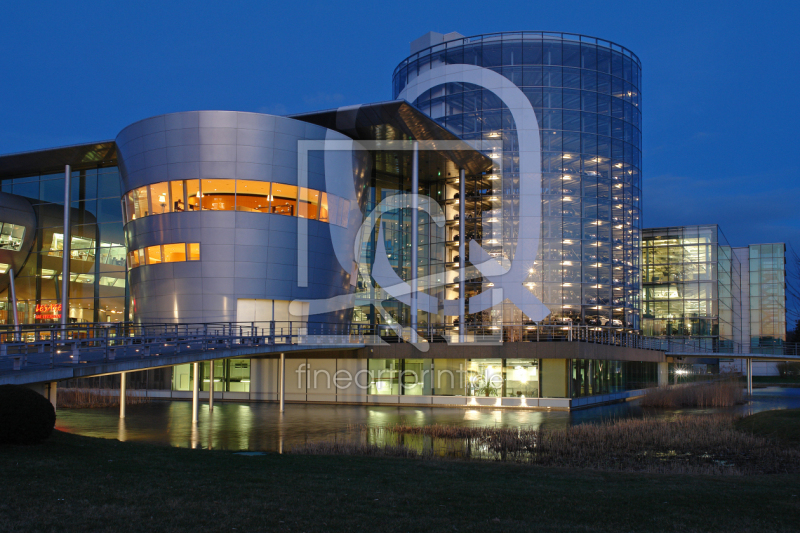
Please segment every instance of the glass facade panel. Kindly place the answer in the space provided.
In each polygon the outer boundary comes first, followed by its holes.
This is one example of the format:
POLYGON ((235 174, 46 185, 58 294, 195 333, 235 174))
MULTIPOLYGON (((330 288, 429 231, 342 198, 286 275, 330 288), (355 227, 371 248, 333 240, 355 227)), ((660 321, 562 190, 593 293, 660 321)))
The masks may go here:
MULTIPOLYGON (((149 212, 148 187, 131 191, 120 201, 118 167, 82 168, 76 163, 70 175, 71 219, 71 241, 67 316, 69 322, 120 321, 126 316, 126 252, 123 234, 123 203, 131 219, 149 212)), ((64 175, 62 171, 0 180, 2 191, 23 196, 33 207, 37 221, 34 246, 23 267, 15 273, 18 304, 18 317, 21 323, 52 323, 61 321, 62 311, 60 304, 64 231, 63 226, 64 175)), ((12 224, 3 224, 0 228, 0 249, 19 250, 23 238, 27 237, 25 229, 12 224)), ((0 292, 0 322, 13 323, 13 316, 7 312, 10 295, 7 288, 0 292)), ((9 268, 0 266, 0 272, 9 268)))
POLYGON ((269 201, 270 183, 266 182, 243 180, 236 180, 236 210, 248 212, 258 212, 269 213, 269 201))
POLYGON ((202 210, 215 210, 219 211, 234 210, 235 202, 235 180, 221 179, 202 180, 201 188, 202 190, 202 210))
POLYGON ((297 198, 298 187, 284 184, 273 183, 271 194, 271 212, 277 214, 292 216, 296 216, 297 198))

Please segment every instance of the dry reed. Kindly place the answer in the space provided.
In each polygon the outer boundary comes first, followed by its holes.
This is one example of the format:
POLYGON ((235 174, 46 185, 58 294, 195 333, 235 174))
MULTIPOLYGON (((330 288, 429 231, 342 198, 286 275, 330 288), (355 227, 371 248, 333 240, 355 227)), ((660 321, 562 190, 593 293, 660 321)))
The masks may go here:
POLYGON ((686 407, 728 407, 745 403, 744 387, 736 379, 721 379, 723 380, 708 383, 679 385, 652 389, 640 400, 640 405, 644 407, 677 408, 686 407))
POLYGON ((543 466, 662 473, 721 474, 744 474, 794 472, 800 471, 800 450, 783 446, 767 439, 736 430, 733 425, 734 418, 726 415, 680 416, 672 420, 646 418, 573 426, 556 430, 511 428, 443 426, 396 426, 377 428, 360 428, 358 436, 365 442, 341 443, 316 442, 293 448, 292 453, 361 455, 440 459, 447 458, 498 460, 543 466))
MULTIPOLYGON (((96 389, 59 389, 57 392, 57 408, 92 408, 111 407, 119 405, 119 395, 108 394, 112 391, 96 389)), ((126 405, 131 405, 149 403, 151 399, 134 391, 127 391, 126 398, 126 405)))

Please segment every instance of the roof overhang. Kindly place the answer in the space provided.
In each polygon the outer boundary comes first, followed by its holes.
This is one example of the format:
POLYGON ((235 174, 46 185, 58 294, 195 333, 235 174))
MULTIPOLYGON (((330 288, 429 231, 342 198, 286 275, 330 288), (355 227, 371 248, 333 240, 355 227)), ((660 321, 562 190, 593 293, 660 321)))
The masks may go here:
POLYGON ((0 156, 0 179, 21 176, 31 174, 53 172, 63 170, 65 165, 69 164, 75 170, 106 164, 115 164, 117 156, 115 141, 102 141, 91 143, 18 153, 0 156))
MULTIPOLYGON (((439 156, 447 159, 458 169, 463 169, 469 174, 478 174, 492 169, 492 160, 404 100, 396 100, 385 102, 343 107, 335 109, 292 115, 288 118, 304 121, 337 131, 357 141, 394 141, 407 140, 428 141, 427 146, 433 145, 432 152, 436 152, 436 142, 442 143, 442 149, 438 151, 439 156)), ((435 157, 421 152, 420 158, 435 157)))

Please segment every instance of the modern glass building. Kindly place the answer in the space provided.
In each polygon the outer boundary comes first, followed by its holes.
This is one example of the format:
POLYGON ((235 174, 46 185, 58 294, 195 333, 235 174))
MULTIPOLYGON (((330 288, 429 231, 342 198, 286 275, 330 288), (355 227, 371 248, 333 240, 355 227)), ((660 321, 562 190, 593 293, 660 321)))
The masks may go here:
POLYGON ((643 331, 646 335, 691 338, 707 348, 722 351, 734 349, 741 344, 742 333, 741 262, 717 225, 646 229, 643 232, 642 246, 643 266, 643 331))
MULTIPOLYGON (((474 36, 429 33, 411 44, 411 55, 394 70, 393 100, 283 117, 232 111, 191 111, 150 117, 127 126, 111 141, 0 156, 0 320, 3 324, 117 322, 168 324, 244 323, 297 339, 357 331, 367 346, 345 354, 330 348, 286 358, 286 399, 297 401, 515 407, 571 407, 626 398, 665 380, 666 355, 627 344, 633 333, 700 340, 704 347, 719 351, 779 344, 785 339, 784 245, 757 245, 734 250, 715 225, 641 230, 641 64, 633 52, 608 41, 569 33, 518 32, 474 36), (336 376, 340 371, 354 375, 364 387, 335 385, 319 375, 336 376), (69 242, 69 271, 61 273, 65 242, 69 242), (538 342, 541 336, 587 342, 538 342), (68 294, 61 294, 61 280, 68 275, 68 294)), ((275 400, 278 393, 278 361, 265 355, 199 363, 146 372, 135 381, 165 397, 188 397, 194 383, 229 400, 275 400)))
MULTIPOLYGON (((639 248, 641 225, 641 64, 635 54, 614 43, 581 35, 540 32, 516 32, 472 36, 429 33, 411 44, 411 55, 397 66, 393 75, 393 97, 405 99, 494 160, 492 171, 470 178, 465 199, 460 199, 456 179, 451 179, 444 191, 448 204, 466 201, 467 233, 464 237, 449 228, 447 240, 456 243, 458 237, 476 241, 492 257, 515 261, 517 238, 528 232, 537 242, 536 259, 529 266, 524 286, 549 308, 551 322, 614 326, 639 329, 640 294, 639 248)), ((508 305, 470 318, 477 323, 519 324, 528 321, 515 306, 508 305)), ((493 285, 477 271, 469 273, 468 294, 478 294, 493 285)), ((457 211, 447 210, 451 221, 457 211)))
POLYGON ((0 157, 0 194, 4 208, 15 202, 15 210, 4 209, 0 218, 4 218, 0 248, 0 270, 5 275, 0 283, 0 322, 13 323, 10 302, 8 270, 15 267, 17 314, 20 323, 58 323, 64 311, 72 322, 117 322, 125 320, 127 307, 126 290, 126 245, 120 201, 120 178, 116 160, 116 147, 113 141, 0 157), (60 309, 63 248, 64 167, 71 164, 71 233, 69 287, 69 310, 60 309), (27 222, 15 225, 8 215, 28 211, 27 222))

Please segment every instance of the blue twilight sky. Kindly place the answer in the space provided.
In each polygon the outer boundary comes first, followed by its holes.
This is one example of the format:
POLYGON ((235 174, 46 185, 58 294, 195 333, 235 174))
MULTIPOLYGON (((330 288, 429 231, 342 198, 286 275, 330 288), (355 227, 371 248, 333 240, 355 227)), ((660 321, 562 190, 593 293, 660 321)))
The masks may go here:
POLYGON ((391 71, 408 53, 409 42, 428 31, 457 31, 465 35, 512 30, 568 31, 601 37, 631 48, 643 62, 644 164, 644 226, 718 223, 733 245, 784 240, 800 248, 799 196, 796 127, 800 123, 799 92, 800 2, 769 0, 764 2, 708 1, 522 1, 290 2, 266 1, 108 2, 76 0, 72 2, 6 2, 2 10, 0 41, 0 154, 113 138, 121 128, 141 118, 168 112, 203 109, 225 109, 283 114, 391 99, 391 71))

